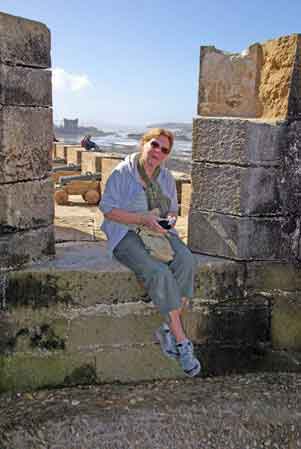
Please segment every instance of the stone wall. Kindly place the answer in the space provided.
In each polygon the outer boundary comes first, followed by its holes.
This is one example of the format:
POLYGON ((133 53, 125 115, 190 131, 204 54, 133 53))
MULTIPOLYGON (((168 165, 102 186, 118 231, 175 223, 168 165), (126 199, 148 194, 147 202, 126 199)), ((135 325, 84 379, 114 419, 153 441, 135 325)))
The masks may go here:
POLYGON ((284 119, 300 114, 300 64, 301 36, 296 33, 290 36, 286 36, 260 44, 256 43, 240 54, 223 52, 212 46, 201 47, 198 104, 198 114, 204 116, 214 116, 277 119, 284 119))
POLYGON ((233 55, 219 51, 212 47, 201 47, 201 54, 198 115, 193 121, 193 136, 192 196, 189 218, 188 243, 195 252, 221 257, 236 261, 245 267, 245 294, 248 298, 259 293, 267 298, 270 305, 271 341, 273 349, 280 350, 301 351, 300 321, 301 313, 300 291, 301 231, 301 35, 295 34, 259 44, 254 44, 242 55, 233 55))
POLYGON ((52 183, 49 176, 52 140, 52 109, 51 72, 45 69, 50 68, 50 33, 46 26, 40 23, 0 13, 0 190, 0 269, 3 270, 16 267, 42 256, 54 254, 54 248, 52 183))
POLYGON ((300 106, 300 64, 301 36, 296 34, 252 46, 241 57, 219 51, 212 47, 201 47, 201 61, 198 111, 202 116, 195 117, 193 131, 192 204, 189 223, 189 244, 197 252, 240 260, 270 260, 280 262, 298 262, 300 258, 300 197, 301 187, 299 150, 301 134, 299 110, 300 106), (217 77, 232 88, 218 98, 210 95, 212 82, 217 77), (229 108, 229 94, 236 89, 238 101, 229 108), (251 79, 255 82, 245 91, 242 85, 251 79), (250 100, 250 96, 256 99, 256 104, 250 100), (241 117, 230 119, 229 115, 241 117), (213 115, 223 115, 220 119, 213 115))

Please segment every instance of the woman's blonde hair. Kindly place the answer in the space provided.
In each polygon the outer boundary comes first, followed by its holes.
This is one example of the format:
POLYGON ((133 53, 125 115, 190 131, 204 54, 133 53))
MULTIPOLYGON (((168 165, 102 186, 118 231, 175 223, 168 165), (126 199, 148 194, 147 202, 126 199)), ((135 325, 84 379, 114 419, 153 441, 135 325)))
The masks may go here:
POLYGON ((174 137, 173 133, 166 129, 162 128, 152 128, 143 135, 140 142, 142 148, 145 143, 146 143, 150 141, 151 139, 161 137, 159 136, 164 136, 168 138, 170 146, 170 150, 171 150, 174 142, 174 137))

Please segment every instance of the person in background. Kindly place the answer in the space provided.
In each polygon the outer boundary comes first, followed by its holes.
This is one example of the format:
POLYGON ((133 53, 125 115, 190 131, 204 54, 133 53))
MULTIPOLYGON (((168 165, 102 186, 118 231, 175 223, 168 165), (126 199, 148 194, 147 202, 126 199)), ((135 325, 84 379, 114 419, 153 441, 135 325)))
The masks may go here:
POLYGON ((88 151, 100 151, 99 147, 98 146, 95 142, 91 141, 91 135, 86 135, 81 141, 81 146, 87 150, 88 151))
POLYGON ((109 248, 118 261, 134 271, 139 281, 142 281, 149 296, 161 313, 165 320, 155 334, 164 354, 177 360, 186 374, 192 377, 201 371, 201 363, 195 356, 192 342, 186 336, 180 319, 184 308, 193 296, 194 275, 195 261, 189 249, 180 239, 174 227, 177 219, 178 210, 176 186, 173 176, 164 165, 171 152, 174 138, 170 131, 160 128, 155 128, 147 132, 141 139, 140 152, 131 154, 114 169, 108 180, 99 206, 104 215, 103 230, 107 234, 109 248), (148 241, 149 235, 163 236, 163 254, 152 252, 152 244, 148 241), (144 231, 147 231, 147 239, 144 238, 144 231))

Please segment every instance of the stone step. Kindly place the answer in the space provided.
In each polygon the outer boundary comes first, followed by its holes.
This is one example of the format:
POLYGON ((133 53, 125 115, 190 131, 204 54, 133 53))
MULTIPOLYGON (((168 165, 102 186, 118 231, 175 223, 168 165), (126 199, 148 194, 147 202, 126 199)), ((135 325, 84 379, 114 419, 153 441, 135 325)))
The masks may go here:
MULTIPOLYGON (((133 273, 115 260, 111 259, 106 250, 105 242, 75 242, 56 244, 56 255, 53 260, 38 263, 19 271, 10 272, 2 276, 6 286, 0 290, 0 298, 3 307, 11 308, 24 305, 31 305, 36 308, 58 303, 82 306, 89 306, 101 303, 106 304, 112 304, 145 300, 145 291, 137 281, 133 273)), ((220 258, 195 255, 196 262, 195 297, 219 301, 234 298, 242 298, 244 294, 245 272, 245 267, 243 263, 235 262, 220 258)))
MULTIPOLYGON (((37 264, 20 271, 6 273, 1 279, 2 305, 0 331, 0 391, 34 389, 46 386, 66 385, 78 372, 85 377, 92 377, 96 383, 118 381, 123 382, 182 377, 183 373, 177 363, 164 357, 159 346, 154 344, 154 332, 162 322, 162 318, 154 306, 149 302, 144 290, 130 271, 108 257, 100 243, 58 244, 56 257, 53 261, 37 264)), ((246 369, 253 353, 269 342, 269 324, 270 320, 269 301, 258 294, 248 298, 243 298, 244 266, 238 263, 217 259, 199 257, 196 281, 196 293, 191 309, 186 310, 183 319, 185 329, 204 363, 203 374, 246 369)))

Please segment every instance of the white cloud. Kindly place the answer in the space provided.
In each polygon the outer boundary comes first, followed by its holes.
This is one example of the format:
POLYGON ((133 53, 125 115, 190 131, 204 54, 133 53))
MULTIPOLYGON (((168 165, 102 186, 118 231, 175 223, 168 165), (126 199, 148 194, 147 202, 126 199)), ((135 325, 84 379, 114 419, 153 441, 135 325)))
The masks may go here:
POLYGON ((60 91, 64 90, 65 91, 79 91, 88 87, 92 85, 87 75, 83 74, 79 74, 69 73, 64 70, 65 69, 59 68, 54 68, 52 71, 52 81, 54 90, 60 91))

